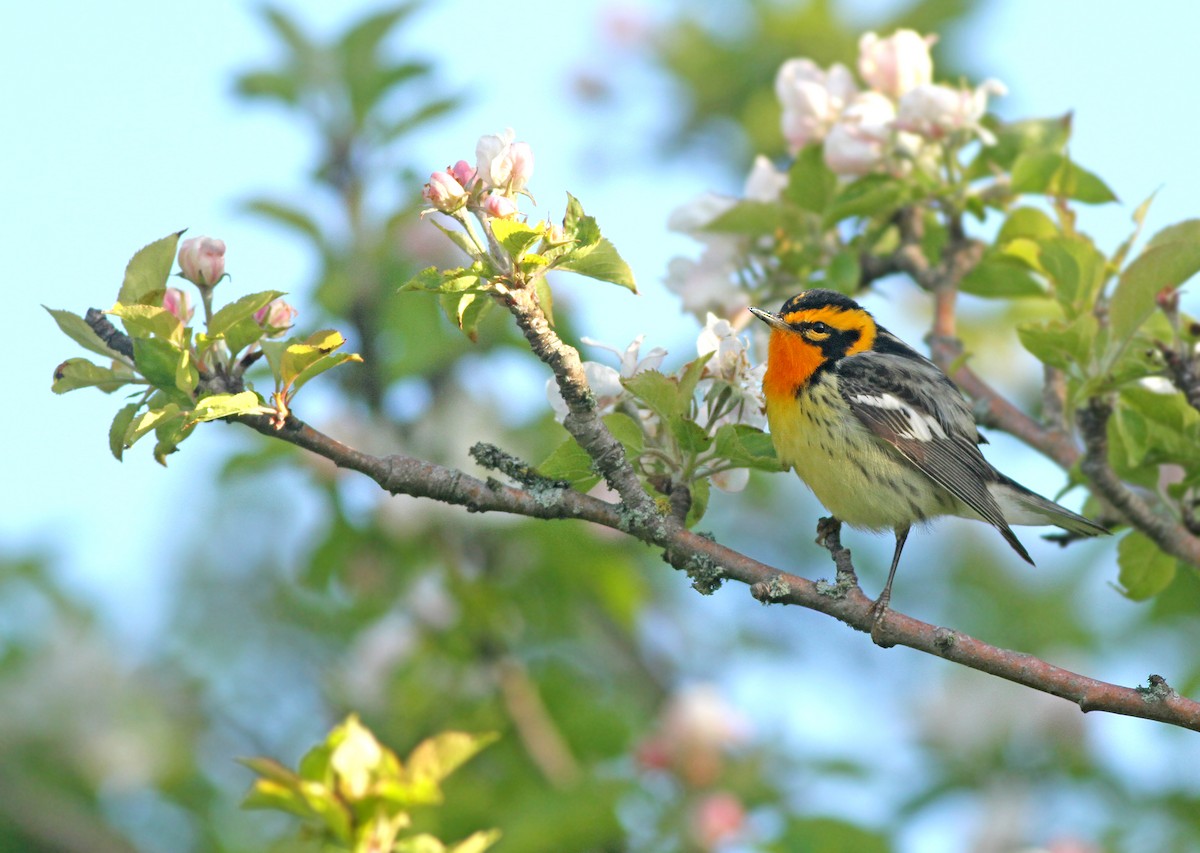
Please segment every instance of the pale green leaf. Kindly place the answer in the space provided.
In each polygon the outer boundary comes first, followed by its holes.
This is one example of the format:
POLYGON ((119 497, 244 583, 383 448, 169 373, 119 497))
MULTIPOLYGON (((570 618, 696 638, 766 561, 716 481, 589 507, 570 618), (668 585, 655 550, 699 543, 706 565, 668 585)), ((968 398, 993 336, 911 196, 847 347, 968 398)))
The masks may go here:
POLYGON ((58 326, 67 336, 86 349, 107 358, 118 357, 116 351, 107 346, 86 321, 83 317, 68 311, 50 308, 43 306, 53 318, 58 326))
POLYGON ((1166 589, 1174 578, 1177 570, 1177 560, 1164 552, 1147 537, 1138 531, 1130 531, 1119 541, 1117 552, 1121 592, 1132 600, 1141 601, 1151 598, 1166 589))
POLYGON ((179 238, 183 232, 180 231, 149 244, 138 251, 128 263, 123 283, 117 301, 125 305, 142 304, 161 304, 161 294, 165 291, 174 261, 179 238))

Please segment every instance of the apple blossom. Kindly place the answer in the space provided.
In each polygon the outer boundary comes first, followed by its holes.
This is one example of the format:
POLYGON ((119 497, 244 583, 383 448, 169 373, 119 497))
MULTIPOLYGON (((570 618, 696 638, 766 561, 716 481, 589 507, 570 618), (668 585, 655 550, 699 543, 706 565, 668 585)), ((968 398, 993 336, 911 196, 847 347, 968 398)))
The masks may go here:
POLYGON ((476 148, 477 176, 485 188, 493 188, 512 193, 522 192, 533 173, 534 159, 530 146, 523 142, 514 142, 515 132, 509 128, 499 135, 485 135, 478 140, 476 148))
POLYGON ((808 59, 792 59, 783 63, 776 75, 775 88, 777 97, 783 109, 781 129, 793 155, 808 144, 821 141, 840 114, 844 106, 856 94, 857 88, 849 70, 840 64, 834 64, 827 72, 808 59))
POLYGON ((462 184, 448 171, 434 171, 423 189, 422 196, 437 210, 448 213, 458 209, 465 203, 467 194, 462 184))
POLYGON ((515 217, 519 212, 516 202, 508 196, 493 192, 488 194, 483 204, 484 211, 494 217, 504 219, 515 217))
POLYGON ((706 247, 699 259, 677 257, 670 259, 664 283, 669 290, 680 296, 684 311, 700 317, 710 310, 726 315, 731 315, 745 308, 750 302, 749 295, 735 284, 740 267, 740 253, 721 244, 714 244, 706 247))
POLYGON ((901 98, 897 110, 896 125, 899 129, 917 134, 929 140, 939 140, 955 132, 964 131, 977 135, 986 145, 995 144, 995 137, 979 123, 986 113, 989 94, 1002 95, 1008 91, 1000 81, 988 80, 974 89, 954 88, 940 84, 924 84, 913 89, 901 98))
POLYGON ((266 330, 269 337, 277 337, 282 335, 291 327, 298 312, 293 306, 281 299, 275 299, 256 312, 254 317, 259 326, 266 330))
MULTIPOLYGON (((611 413, 626 392, 621 382, 644 370, 658 369, 668 352, 657 346, 644 356, 640 356, 640 348, 645 336, 640 334, 623 351, 585 338, 584 343, 604 349, 617 355, 620 362, 620 370, 597 362, 589 361, 582 362, 585 376, 595 398, 599 414, 611 413)), ((569 411, 555 380, 551 377, 546 386, 547 397, 558 421, 562 423, 569 411)))
POLYGON ((183 241, 178 252, 178 261, 184 278, 201 287, 213 287, 224 276, 226 247, 223 241, 205 236, 199 236, 183 241))
POLYGON ((824 145, 824 160, 831 170, 840 175, 864 175, 876 170, 884 163, 887 155, 887 145, 892 134, 896 113, 893 103, 878 92, 868 91, 859 94, 847 107, 829 133, 824 145))
POLYGON ((194 310, 188 293, 178 288, 171 287, 166 289, 163 299, 162 307, 179 319, 185 325, 190 322, 194 314, 194 310))
POLYGON ((753 166, 746 180, 743 192, 744 199, 768 203, 778 201, 788 182, 788 173, 780 170, 765 156, 760 154, 756 156, 753 166))
POLYGON ((932 79, 932 60, 929 47, 936 41, 936 36, 923 37, 913 30, 901 29, 882 40, 873 32, 867 32, 860 37, 858 68, 862 77, 869 87, 895 100, 900 98, 918 86, 930 83, 932 79))

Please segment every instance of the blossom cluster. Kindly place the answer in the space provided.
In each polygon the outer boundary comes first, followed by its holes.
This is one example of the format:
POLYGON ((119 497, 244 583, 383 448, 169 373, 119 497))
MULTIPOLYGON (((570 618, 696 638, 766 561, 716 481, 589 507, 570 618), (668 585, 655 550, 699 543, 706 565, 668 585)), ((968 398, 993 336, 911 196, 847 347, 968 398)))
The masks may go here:
MULTIPOLYGON (((765 406, 761 386, 765 363, 751 364, 746 337, 739 335, 728 321, 709 313, 705 327, 699 333, 696 345, 697 356, 708 357, 696 386, 695 394, 699 401, 693 418, 710 436, 726 424, 740 424, 760 429, 765 426, 765 406)), ((619 368, 593 361, 583 361, 585 374, 602 416, 622 410, 636 414, 649 441, 657 440, 661 431, 658 416, 651 410, 640 405, 625 383, 644 371, 659 369, 669 353, 657 346, 642 356, 641 348, 645 335, 640 335, 623 350, 583 337, 583 343, 609 352, 617 357, 619 368)), ((706 472, 714 485, 726 492, 742 491, 748 482, 749 468, 724 466, 723 461, 714 457, 709 462, 706 472)), ((557 420, 561 423, 570 411, 555 381, 552 377, 546 384, 546 393, 557 420)))
POLYGON ((882 170, 903 174, 931 144, 936 146, 948 137, 977 138, 988 144, 995 141, 980 122, 987 110, 988 95, 1004 95, 1005 87, 992 79, 975 88, 955 87, 933 82, 933 64, 929 49, 936 39, 904 28, 884 39, 869 31, 859 39, 858 73, 867 87, 861 90, 851 71, 839 62, 824 70, 807 58, 790 59, 780 67, 774 87, 782 109, 782 132, 793 155, 809 144, 824 143, 824 160, 832 171, 843 176, 858 176, 882 170))
MULTIPOLYGON (((225 267, 226 244, 222 240, 206 236, 199 236, 182 241, 176 257, 180 268, 179 276, 199 287, 203 298, 211 294, 211 290, 226 276, 225 267)), ((280 337, 291 328, 298 313, 294 307, 282 299, 275 299, 254 313, 254 318, 267 337, 280 337)), ((195 310, 189 293, 181 288, 170 287, 165 290, 161 306, 185 325, 191 322, 195 310)))
POLYGON ((534 160, 532 151, 528 143, 515 141, 515 132, 509 127, 504 133, 481 136, 476 145, 476 161, 473 165, 462 159, 443 170, 433 172, 425 186, 422 195, 435 210, 448 214, 454 214, 466 208, 482 211, 492 217, 506 219, 515 217, 518 212, 516 196, 523 193, 533 172, 534 160))

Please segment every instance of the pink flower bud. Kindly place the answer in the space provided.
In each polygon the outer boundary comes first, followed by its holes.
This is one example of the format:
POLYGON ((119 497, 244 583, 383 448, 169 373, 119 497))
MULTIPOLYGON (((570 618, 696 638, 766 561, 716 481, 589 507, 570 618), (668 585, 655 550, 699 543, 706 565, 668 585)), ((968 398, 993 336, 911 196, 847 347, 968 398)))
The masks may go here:
POLYGON ((705 796, 695 807, 690 817, 690 828, 692 837, 702 850, 711 850, 728 841, 739 834, 745 822, 745 810, 739 798, 732 793, 720 791, 705 796))
POLYGON ((468 187, 474 179, 477 171, 466 160, 459 160, 453 166, 449 167, 448 171, 453 178, 464 188, 468 187))
POLYGON ((198 236, 184 241, 179 248, 178 259, 182 276, 200 287, 213 287, 224 276, 226 247, 224 241, 206 236, 198 236))
POLYGON ((928 84, 932 79, 932 63, 930 47, 937 36, 923 37, 913 30, 902 29, 885 39, 881 39, 873 32, 866 33, 860 38, 858 67, 863 78, 871 88, 893 99, 898 99, 919 85, 928 84))
POLYGON ((493 217, 505 219, 515 217, 518 212, 518 208, 514 200, 506 196, 495 193, 490 193, 485 200, 483 207, 484 211, 493 217))
POLYGON ((171 287, 165 290, 162 307, 179 319, 185 325, 190 322, 194 314, 194 309, 191 303, 188 293, 178 288, 171 287))
POLYGON ((291 327, 298 312, 293 306, 281 299, 276 299, 257 311, 254 317, 259 326, 266 330, 268 337, 277 337, 282 335, 291 327))
POLYGON ((425 186, 422 194, 437 210, 448 213, 456 210, 464 204, 466 196, 466 192, 460 182, 451 174, 445 171, 436 171, 431 174, 429 181, 425 186))

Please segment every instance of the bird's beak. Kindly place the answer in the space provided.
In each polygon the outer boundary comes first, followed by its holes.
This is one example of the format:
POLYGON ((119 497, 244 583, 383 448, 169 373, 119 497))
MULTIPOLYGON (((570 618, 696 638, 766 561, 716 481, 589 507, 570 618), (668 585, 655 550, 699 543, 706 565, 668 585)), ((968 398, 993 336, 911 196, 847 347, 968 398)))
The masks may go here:
POLYGON ((749 308, 750 312, 773 328, 781 331, 794 332, 794 329, 779 316, 773 313, 751 306, 749 308))

